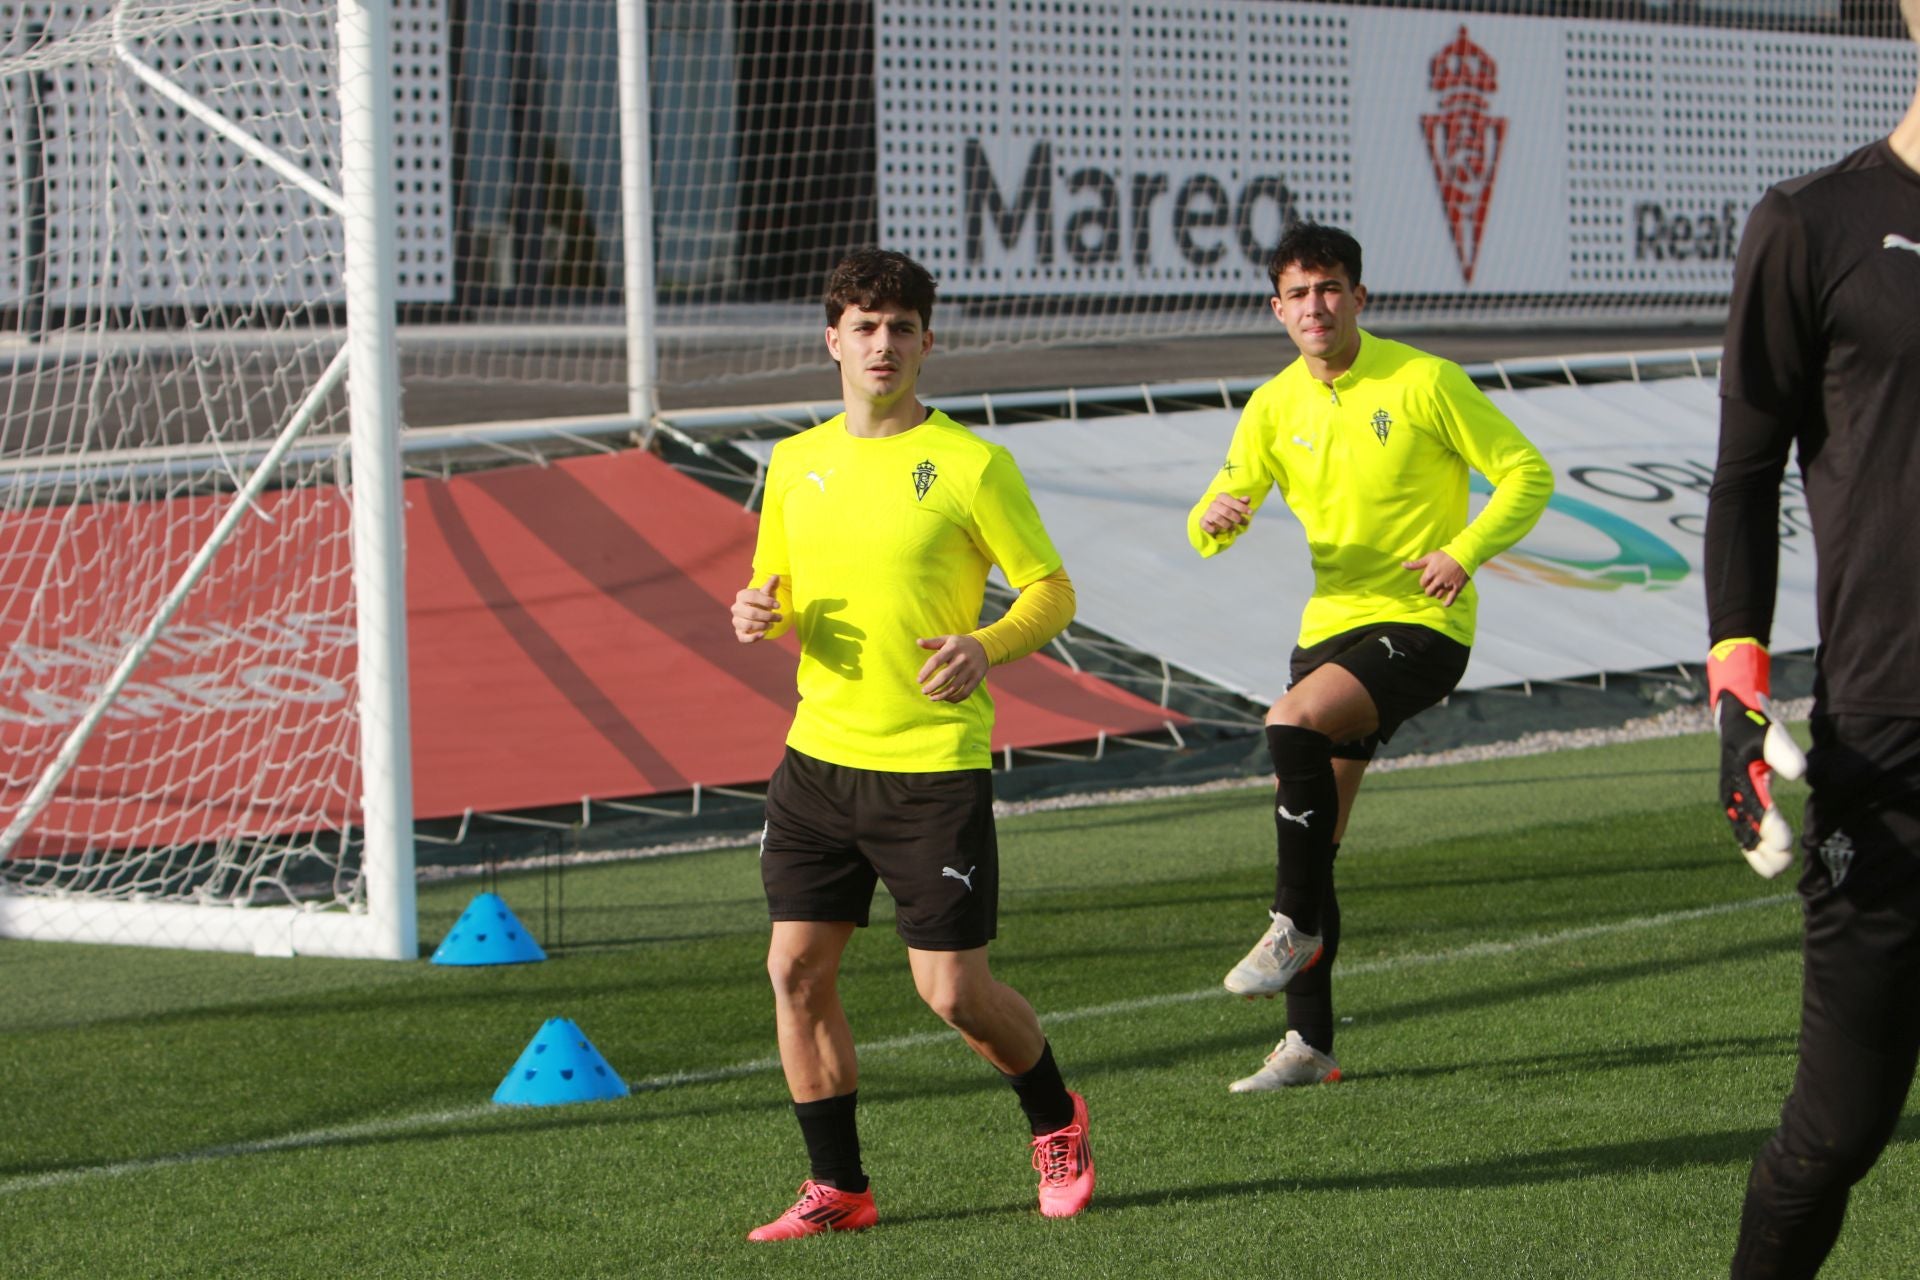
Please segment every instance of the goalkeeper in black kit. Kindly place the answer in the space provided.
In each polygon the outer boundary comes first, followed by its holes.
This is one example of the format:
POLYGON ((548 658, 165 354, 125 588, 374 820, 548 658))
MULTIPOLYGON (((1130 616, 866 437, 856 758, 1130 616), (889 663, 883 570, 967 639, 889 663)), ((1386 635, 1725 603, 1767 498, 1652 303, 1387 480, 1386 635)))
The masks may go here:
MULTIPOLYGON (((1802 838, 1803 972, 1798 1069, 1779 1124, 1751 1170, 1731 1270, 1740 1279, 1814 1276, 1839 1235, 1851 1187, 1873 1167, 1900 1118, 1920 1052, 1920 571, 1913 505, 1920 492, 1920 88, 1894 132, 1831 166, 1770 188, 1750 218, 1740 246, 1722 370, 1719 454, 1706 531, 1710 693, 1722 742, 1721 803, 1751 866, 1774 876, 1793 861, 1792 833, 1770 799, 1770 773, 1796 776, 1803 764, 1811 790, 1802 838), (1767 706, 1768 642, 1777 580, 1779 485, 1790 450, 1797 450, 1815 541, 1820 639, 1809 752, 1803 760, 1767 706)), ((1907 25, 1920 42, 1920 0, 1901 0, 1907 25)))

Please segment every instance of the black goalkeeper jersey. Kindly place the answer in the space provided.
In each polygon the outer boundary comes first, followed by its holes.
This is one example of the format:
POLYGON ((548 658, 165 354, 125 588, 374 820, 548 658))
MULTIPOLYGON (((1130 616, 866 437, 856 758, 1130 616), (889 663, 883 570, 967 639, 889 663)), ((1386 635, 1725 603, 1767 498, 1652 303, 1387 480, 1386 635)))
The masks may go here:
POLYGON ((1712 641, 1747 636, 1769 640, 1777 579, 1779 487, 1790 449, 1796 445, 1816 544, 1820 706, 1831 712, 1920 717, 1920 178, 1881 140, 1820 171, 1773 186, 1752 211, 1740 243, 1721 376, 1722 411, 1718 461, 1707 523, 1705 576, 1712 641))

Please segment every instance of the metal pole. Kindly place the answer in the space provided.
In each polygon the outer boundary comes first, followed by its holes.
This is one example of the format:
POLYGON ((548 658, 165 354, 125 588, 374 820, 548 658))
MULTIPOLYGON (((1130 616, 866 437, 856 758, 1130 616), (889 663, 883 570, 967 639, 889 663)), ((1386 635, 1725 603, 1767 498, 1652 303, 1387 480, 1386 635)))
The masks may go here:
POLYGON ((651 442, 657 390, 650 110, 649 48, 646 0, 618 0, 618 68, 621 129, 621 181, 629 415, 643 422, 643 440, 651 442))
MULTIPOLYGON (((50 264, 47 252, 47 210, 44 103, 47 80, 38 69, 27 72, 25 108, 20 117, 20 185, 23 203, 22 270, 23 294, 20 331, 24 338, 35 343, 44 339, 46 298, 50 264)), ((44 30, 37 22, 24 29, 29 48, 37 47, 43 38, 44 30)))
POLYGON ((358 632, 358 666, 365 870, 370 914, 382 921, 380 948, 386 958, 415 959, 418 953, 414 874, 400 431, 395 285, 397 268, 393 153, 392 16, 388 0, 341 0, 338 19, 344 224, 353 549, 358 632))

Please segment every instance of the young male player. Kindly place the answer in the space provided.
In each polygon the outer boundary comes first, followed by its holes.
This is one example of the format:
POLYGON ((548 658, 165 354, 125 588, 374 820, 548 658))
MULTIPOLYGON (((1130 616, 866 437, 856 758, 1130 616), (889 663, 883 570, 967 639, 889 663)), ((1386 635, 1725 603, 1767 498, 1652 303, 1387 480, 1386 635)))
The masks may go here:
POLYGON ((1359 243, 1341 229, 1303 222, 1287 230, 1269 264, 1272 310, 1300 351, 1299 357, 1253 394, 1240 417, 1226 461, 1188 517, 1189 540, 1204 558, 1231 547, 1276 486, 1304 527, 1316 579, 1290 662, 1291 685, 1265 716, 1267 739, 1277 778, 1277 884, 1266 933, 1225 978, 1226 989, 1249 998, 1287 992, 1287 1033, 1259 1070, 1229 1087, 1239 1093, 1338 1080, 1330 976, 1342 932, 1332 866, 1368 761, 1402 722, 1449 695, 1466 669, 1475 626, 1474 571, 1532 527, 1552 493, 1552 473, 1541 455, 1455 364, 1362 331, 1358 321, 1367 299, 1359 243), (1477 518, 1467 519, 1470 466, 1492 480, 1495 491, 1477 518))
POLYGON ((855 1045, 836 990, 841 956, 855 928, 866 926, 876 879, 886 882, 919 996, 1008 1080, 1028 1121, 1042 1213, 1056 1217, 1078 1214, 1093 1196, 1094 1172, 1085 1101, 1067 1090, 1031 1006, 990 974, 986 947, 996 930, 998 872, 988 745, 994 706, 983 680, 989 668, 1039 650, 1072 620, 1075 594, 1011 455, 916 400, 917 375, 934 342, 929 324, 936 284, 919 264, 900 254, 868 249, 843 260, 828 281, 826 347, 839 367, 846 412, 775 447, 770 461, 751 586, 738 591, 730 613, 737 640, 747 644, 798 630, 800 703, 768 795, 760 864, 773 926, 769 957, 781 1059, 812 1169, 793 1207, 748 1236, 762 1242, 872 1226, 878 1218, 858 1147, 855 1045), (995 564, 1019 594, 1002 620, 979 627, 985 580, 995 564))
MULTIPOLYGON (((1742 1279, 1814 1276, 1839 1235, 1851 1187, 1874 1165, 1898 1122, 1920 1055, 1920 675, 1920 547, 1911 516, 1920 475, 1920 87, 1893 133, 1830 166, 1772 187, 1749 216, 1738 253, 1722 369, 1719 453, 1705 534, 1710 635, 1709 686, 1722 742, 1721 801, 1749 862, 1764 876, 1778 875, 1792 859, 1790 830, 1769 797, 1769 771, 1810 778, 1801 878, 1804 930, 1799 1060, 1779 1126, 1751 1168, 1731 1271, 1742 1279), (1811 751, 1804 759, 1769 714, 1767 650, 1777 582, 1779 485, 1790 449, 1796 446, 1815 537, 1819 630, 1811 751)), ((1920 0, 1901 0, 1906 22, 1920 42, 1920 0)))

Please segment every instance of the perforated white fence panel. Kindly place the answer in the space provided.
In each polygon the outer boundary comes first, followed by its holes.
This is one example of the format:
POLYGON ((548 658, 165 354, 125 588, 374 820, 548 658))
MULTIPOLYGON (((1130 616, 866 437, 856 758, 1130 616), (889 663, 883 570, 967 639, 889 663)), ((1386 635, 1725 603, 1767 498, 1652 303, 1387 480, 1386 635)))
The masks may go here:
POLYGON ((1296 195, 1275 165, 1286 156, 1323 204, 1346 207, 1346 17, 1311 6, 1131 3, 1007 4, 984 0, 881 0, 877 12, 882 239, 908 247, 934 270, 948 293, 1193 293, 1243 290, 1249 261, 1264 257, 1296 195), (1303 93, 1304 80, 1283 83, 1275 72, 1311 58, 1326 63, 1314 76, 1328 91, 1303 93))
POLYGON ((1891 129, 1910 98, 1917 62, 1912 43, 1649 24, 1240 0, 877 0, 882 241, 927 259, 948 295, 1212 295, 1256 289, 1285 217, 1295 214, 1351 228, 1368 249, 1367 282, 1378 292, 1426 297, 1610 295, 1659 298, 1724 296, 1745 212, 1769 183, 1829 163, 1891 129))
POLYGON ((24 249, 23 207, 21 197, 20 121, 16 104, 24 101, 26 86, 15 80, 0 81, 0 297, 16 298, 21 290, 20 264, 24 249))
POLYGON ((1725 292, 1745 212, 1769 183, 1824 166, 1891 128, 1912 91, 1913 61, 1910 48, 1887 42, 1616 24, 1570 25, 1564 34, 1569 172, 1570 282, 1599 292, 1725 292))
MULTIPOLYGON (((22 140, 29 134, 27 75, 38 77, 44 150, 47 302, 55 306, 158 306, 178 301, 183 287, 212 304, 259 300, 264 289, 289 306, 342 297, 340 223, 182 108, 135 78, 115 53, 116 42, 330 188, 338 189, 338 118, 332 0, 294 0, 274 5, 211 5, 191 26, 115 32, 105 3, 0 3, 0 28, 13 36, 7 52, 26 60, 0 100, 7 143, 0 176, 7 225, 0 304, 18 302, 26 290, 22 140), (47 57, 33 57, 35 27, 47 57)), ((395 0, 393 7, 395 107, 394 156, 398 227, 398 297, 403 301, 438 301, 451 296, 452 206, 449 178, 449 129, 445 0, 395 0)))

